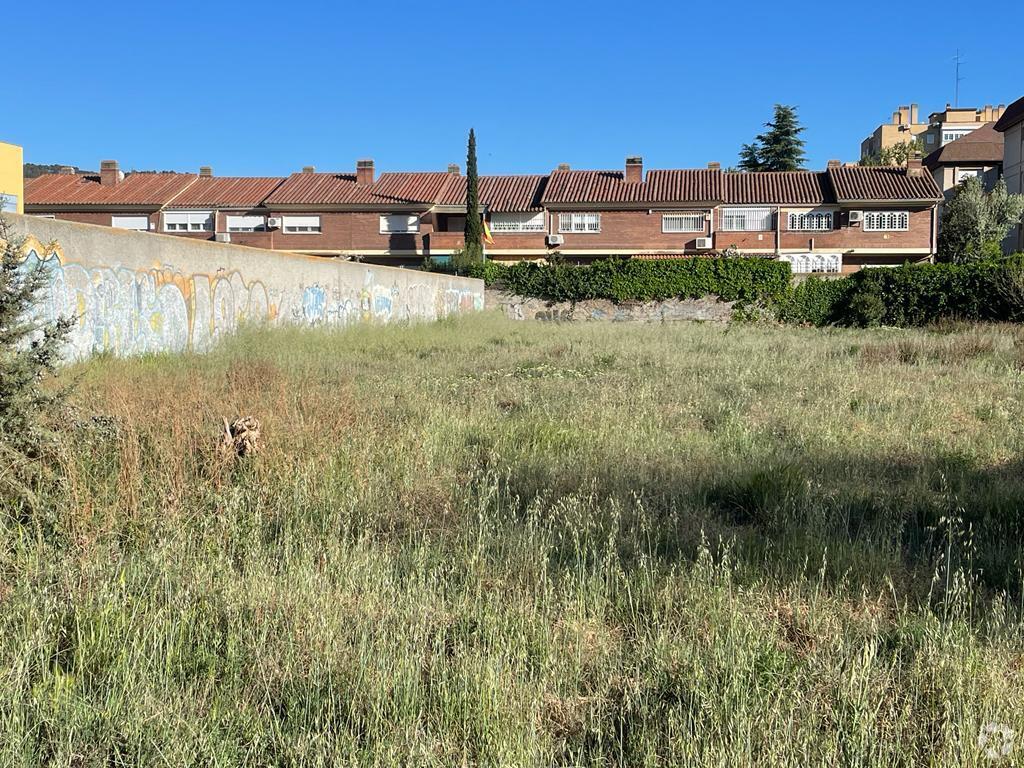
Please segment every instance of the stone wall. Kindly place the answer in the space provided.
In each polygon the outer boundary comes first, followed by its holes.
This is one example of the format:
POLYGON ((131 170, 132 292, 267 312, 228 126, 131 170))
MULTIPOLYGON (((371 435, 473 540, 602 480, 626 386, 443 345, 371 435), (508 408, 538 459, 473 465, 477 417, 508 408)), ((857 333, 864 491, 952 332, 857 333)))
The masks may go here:
POLYGON ((734 302, 723 302, 713 297, 698 299, 675 299, 647 302, 625 302, 617 304, 608 300, 590 300, 573 303, 569 302, 551 302, 490 290, 486 294, 487 307, 500 309, 508 318, 516 320, 621 322, 635 322, 658 323, 682 321, 713 321, 724 322, 730 319, 734 302))
POLYGON ((36 311, 43 317, 74 316, 77 320, 65 357, 77 360, 98 352, 131 355, 152 352, 205 351, 220 337, 235 330, 241 323, 298 324, 312 326, 435 320, 451 315, 484 309, 483 281, 412 270, 383 267, 71 222, 8 214, 6 218, 17 234, 26 236, 26 266, 42 263, 49 276, 49 289, 36 311))

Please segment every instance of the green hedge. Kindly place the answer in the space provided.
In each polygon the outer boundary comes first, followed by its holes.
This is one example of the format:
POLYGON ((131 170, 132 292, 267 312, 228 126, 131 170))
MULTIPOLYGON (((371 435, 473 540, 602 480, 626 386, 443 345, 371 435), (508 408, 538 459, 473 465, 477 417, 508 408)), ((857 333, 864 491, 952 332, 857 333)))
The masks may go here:
POLYGON ((617 302, 661 300, 674 297, 697 298, 714 294, 725 300, 742 302, 771 301, 785 294, 790 280, 790 269, 787 263, 757 258, 742 259, 690 258, 667 260, 602 260, 586 266, 557 264, 543 265, 523 262, 501 269, 497 282, 508 292, 555 301, 581 301, 589 299, 609 299, 617 302))
POLYGON ((1024 255, 1004 260, 966 264, 909 264, 896 268, 862 270, 846 278, 834 279, 809 278, 785 293, 774 304, 777 317, 784 322, 801 322, 810 324, 920 326, 947 319, 970 321, 1009 321, 1020 319, 1020 302, 1009 287, 1016 281, 1024 286, 1024 255))

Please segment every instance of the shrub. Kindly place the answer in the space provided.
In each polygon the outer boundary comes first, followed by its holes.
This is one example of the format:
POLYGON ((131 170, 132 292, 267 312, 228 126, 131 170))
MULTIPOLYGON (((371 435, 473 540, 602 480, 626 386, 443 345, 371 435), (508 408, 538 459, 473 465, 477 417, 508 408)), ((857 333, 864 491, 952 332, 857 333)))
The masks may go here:
POLYGON ((661 300, 675 297, 694 298, 715 295, 727 301, 748 302, 775 300, 784 295, 789 286, 790 270, 788 263, 759 258, 745 259, 689 258, 657 261, 635 260, 602 260, 587 266, 557 264, 543 265, 522 262, 506 268, 502 274, 506 290, 519 295, 555 301, 581 301, 591 299, 608 299, 616 302, 661 300))
POLYGON ((783 322, 794 323, 806 323, 817 326, 827 325, 839 322, 838 310, 848 302, 848 295, 852 283, 848 278, 830 279, 813 276, 794 286, 782 296, 776 305, 776 317, 783 322))

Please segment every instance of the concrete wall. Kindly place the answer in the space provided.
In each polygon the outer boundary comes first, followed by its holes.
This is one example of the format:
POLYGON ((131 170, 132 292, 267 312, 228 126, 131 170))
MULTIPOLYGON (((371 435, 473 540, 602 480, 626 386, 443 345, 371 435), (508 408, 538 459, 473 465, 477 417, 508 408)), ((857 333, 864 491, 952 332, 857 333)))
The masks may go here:
POLYGON ((66 356, 76 360, 101 351, 124 355, 163 351, 207 350, 219 337, 236 329, 243 322, 291 323, 314 326, 430 320, 484 309, 483 281, 403 269, 362 264, 28 216, 7 215, 16 233, 27 236, 26 265, 42 262, 49 273, 50 290, 38 310, 44 317, 71 316, 78 318, 66 356))

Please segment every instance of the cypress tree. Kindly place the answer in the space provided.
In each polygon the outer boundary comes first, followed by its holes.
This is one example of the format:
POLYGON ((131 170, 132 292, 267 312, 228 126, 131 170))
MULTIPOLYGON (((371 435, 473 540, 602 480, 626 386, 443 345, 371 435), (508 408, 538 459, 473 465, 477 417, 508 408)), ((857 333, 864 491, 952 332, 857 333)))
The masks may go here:
POLYGON ((467 191, 466 200, 467 206, 464 233, 464 240, 465 256, 468 261, 481 261, 483 257, 482 234, 482 223, 479 207, 479 184, 477 168, 476 145, 475 133, 472 128, 469 132, 466 171, 466 187, 467 191))

